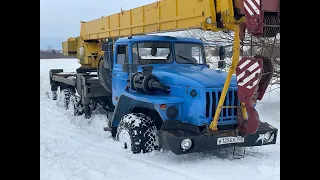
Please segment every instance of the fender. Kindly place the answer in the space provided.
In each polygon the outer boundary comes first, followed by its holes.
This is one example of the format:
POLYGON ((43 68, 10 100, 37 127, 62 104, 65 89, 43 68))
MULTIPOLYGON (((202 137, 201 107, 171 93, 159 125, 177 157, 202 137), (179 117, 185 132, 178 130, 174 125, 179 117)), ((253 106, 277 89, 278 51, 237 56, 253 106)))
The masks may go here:
POLYGON ((117 127, 122 117, 127 114, 131 113, 134 107, 141 107, 156 111, 155 110, 154 107, 155 106, 151 103, 149 103, 144 101, 140 101, 127 96, 123 94, 122 93, 119 98, 114 111, 111 121, 111 123, 113 127, 117 127))
POLYGON ((145 109, 149 109, 150 111, 154 111, 158 113, 162 121, 168 120, 172 120, 171 119, 167 117, 165 111, 160 110, 160 104, 166 104, 168 108, 170 106, 176 106, 179 112, 178 115, 173 119, 178 120, 180 120, 181 114, 181 104, 185 101, 181 98, 169 96, 161 96, 163 95, 148 97, 151 95, 147 95, 135 92, 129 93, 130 92, 125 92, 120 95, 120 96, 116 105, 111 121, 111 123, 113 127, 117 127, 119 123, 121 118, 125 115, 133 112, 134 108, 145 109))

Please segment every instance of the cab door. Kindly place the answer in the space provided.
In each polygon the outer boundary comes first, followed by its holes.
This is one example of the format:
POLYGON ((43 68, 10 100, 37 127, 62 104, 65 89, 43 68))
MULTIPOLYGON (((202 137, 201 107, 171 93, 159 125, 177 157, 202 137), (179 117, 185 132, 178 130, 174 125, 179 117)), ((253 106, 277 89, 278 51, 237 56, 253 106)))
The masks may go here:
POLYGON ((112 101, 114 105, 116 105, 119 97, 125 90, 126 85, 127 87, 128 72, 123 72, 122 68, 123 64, 128 64, 129 62, 129 46, 126 44, 116 44, 115 47, 114 58, 114 62, 112 74, 112 97, 113 95, 112 101))

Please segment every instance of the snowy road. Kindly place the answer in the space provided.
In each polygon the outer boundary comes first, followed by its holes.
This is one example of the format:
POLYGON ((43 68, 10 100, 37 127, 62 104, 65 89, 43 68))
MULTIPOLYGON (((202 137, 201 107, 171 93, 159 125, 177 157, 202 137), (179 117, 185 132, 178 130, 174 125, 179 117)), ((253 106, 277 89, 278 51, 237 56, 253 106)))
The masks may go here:
MULTIPOLYGON (((40 60, 40 174, 41 180, 168 180, 241 180, 276 180, 280 179, 280 134, 278 137, 278 143, 274 145, 252 148, 248 148, 246 154, 245 158, 238 160, 227 159, 225 155, 221 152, 198 153, 185 155, 176 155, 170 152, 155 152, 148 154, 144 154, 134 155, 124 150, 121 145, 110 138, 111 134, 102 130, 106 123, 106 116, 95 112, 89 121, 81 117, 73 117, 70 112, 64 110, 56 101, 52 101, 51 98, 49 79, 49 69, 54 68, 62 68, 66 71, 74 71, 78 66, 77 60, 62 59, 60 60, 40 60)), ((266 121, 280 129, 279 120, 279 98, 276 94, 271 96, 266 95, 266 100, 262 102, 258 106, 262 121, 266 121)))

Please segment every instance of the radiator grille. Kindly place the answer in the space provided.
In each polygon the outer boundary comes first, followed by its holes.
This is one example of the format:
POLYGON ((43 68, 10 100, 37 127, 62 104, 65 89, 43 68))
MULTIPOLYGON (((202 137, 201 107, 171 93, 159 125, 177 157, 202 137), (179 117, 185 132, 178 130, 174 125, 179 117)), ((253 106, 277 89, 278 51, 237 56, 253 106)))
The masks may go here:
MULTIPOLYGON (((221 89, 217 90, 213 90, 215 89, 211 90, 207 90, 206 95, 206 109, 205 116, 208 118, 213 118, 218 104, 219 98, 221 95, 221 89)), ((222 108, 219 118, 219 122, 224 121, 222 122, 231 121, 236 121, 237 119, 237 108, 222 108)), ((226 96, 223 107, 224 106, 239 106, 238 96, 237 91, 236 89, 229 89, 229 90, 226 95, 226 96)))

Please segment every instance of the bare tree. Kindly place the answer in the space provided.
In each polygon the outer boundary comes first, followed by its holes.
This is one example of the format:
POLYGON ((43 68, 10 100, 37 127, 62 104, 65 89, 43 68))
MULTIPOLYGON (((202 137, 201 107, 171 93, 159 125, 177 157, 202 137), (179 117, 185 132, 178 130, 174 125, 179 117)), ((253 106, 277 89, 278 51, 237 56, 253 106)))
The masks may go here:
MULTIPOLYGON (((226 59, 225 59, 227 66, 226 71, 231 65, 231 61, 233 49, 233 45, 234 33, 230 31, 222 32, 214 32, 204 31, 196 29, 197 30, 189 30, 176 33, 177 36, 190 37, 200 39, 205 43, 205 49, 207 57, 207 61, 209 65, 213 68, 217 68, 217 65, 219 60, 218 47, 222 46, 226 47, 226 59)), ((244 39, 241 43, 241 57, 246 56, 252 56, 259 55, 270 58, 271 62, 272 62, 274 67, 274 71, 273 78, 271 84, 280 84, 280 34, 277 35, 276 38, 256 38, 251 35, 247 33, 244 39)))
POLYGON ((54 50, 53 49, 53 46, 51 45, 47 45, 47 49, 45 50, 50 51, 54 50))

